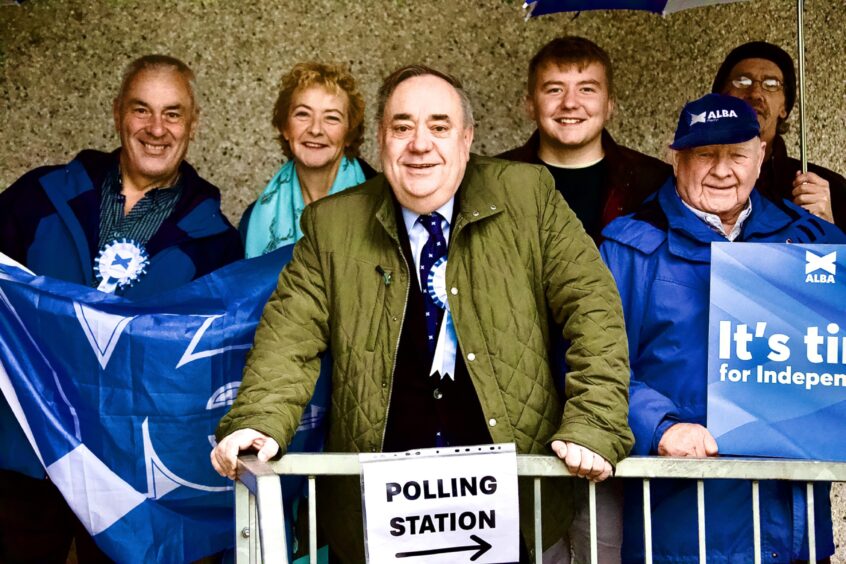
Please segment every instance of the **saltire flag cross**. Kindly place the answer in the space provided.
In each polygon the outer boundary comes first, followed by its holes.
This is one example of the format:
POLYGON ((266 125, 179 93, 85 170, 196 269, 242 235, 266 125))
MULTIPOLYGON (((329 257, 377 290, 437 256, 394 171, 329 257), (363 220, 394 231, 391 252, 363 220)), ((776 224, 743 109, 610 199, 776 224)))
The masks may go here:
MULTIPOLYGON (((291 257, 291 246, 259 258, 240 261, 182 287, 142 301, 130 301, 78 285, 32 275, 0 254, 0 389, 50 477, 103 552, 118 562, 189 562, 234 545, 232 482, 215 474, 209 460, 215 426, 237 394, 243 365, 264 305, 276 284, 279 271, 291 257)), ((328 404, 328 377, 321 377, 316 394, 290 450, 319 450, 322 446, 321 416, 328 404)), ((0 456, 0 468, 15 469, 15 453, 4 448, 0 456)), ((15 424, 7 414, 0 414, 0 425, 15 424)), ((287 494, 297 488, 282 483, 287 494)))

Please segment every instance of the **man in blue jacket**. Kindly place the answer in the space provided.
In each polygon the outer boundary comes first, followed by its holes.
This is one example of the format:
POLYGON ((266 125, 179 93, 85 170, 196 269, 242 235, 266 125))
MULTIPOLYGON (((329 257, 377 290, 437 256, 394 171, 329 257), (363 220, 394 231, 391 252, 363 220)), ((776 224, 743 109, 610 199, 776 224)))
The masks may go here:
MULTIPOLYGON (((188 282, 243 257, 239 235, 220 211, 220 191, 199 176, 184 159, 196 127, 198 114, 192 70, 182 62, 169 56, 149 55, 132 62, 126 70, 112 110, 122 146, 111 154, 86 149, 67 165, 41 167, 29 172, 0 194, 0 251, 39 274, 77 283, 131 298, 145 298, 188 282)), ((0 562, 65 562, 73 537, 81 562, 106 561, 52 483, 45 479, 44 470, 15 419, 4 397, 0 398, 0 562)))
MULTIPOLYGON (((838 228, 788 201, 772 202, 753 190, 766 152, 755 111, 742 99, 712 93, 684 106, 672 146, 674 175, 634 213, 612 222, 603 232, 602 254, 616 280, 623 302, 632 368, 629 421, 637 441, 632 454, 705 457, 718 455, 718 446, 706 426, 708 315, 709 299, 710 243, 721 241, 817 243, 844 243, 846 238, 838 228)), ((708 562, 754 562, 750 481, 722 480, 705 483, 708 562)), ((655 562, 698 562, 696 485, 690 481, 654 480, 651 490, 653 557, 655 562)), ((788 483, 764 482, 760 484, 762 561, 788 563, 809 557, 802 489, 788 483)), ((644 562, 642 497, 639 483, 626 489, 623 555, 624 562, 644 562)), ((817 555, 826 556, 834 552, 827 485, 820 485, 815 496, 817 555)))

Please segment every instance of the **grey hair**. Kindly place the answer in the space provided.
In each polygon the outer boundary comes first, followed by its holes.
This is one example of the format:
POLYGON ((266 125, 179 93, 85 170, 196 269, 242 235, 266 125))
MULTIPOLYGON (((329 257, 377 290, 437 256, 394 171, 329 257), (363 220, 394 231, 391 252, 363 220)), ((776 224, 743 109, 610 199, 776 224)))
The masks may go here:
POLYGON ((401 83, 411 78, 422 76, 434 76, 443 80, 452 86, 459 96, 463 114, 463 124, 465 128, 475 126, 472 104, 468 95, 461 82, 457 78, 422 64, 414 64, 397 69, 385 78, 378 92, 377 123, 381 124, 384 117, 384 112, 388 99, 401 83))
POLYGON ((133 79, 142 71, 164 69, 176 72, 182 76, 187 82, 194 113, 199 112, 199 105, 196 76, 192 69, 181 60, 171 56, 158 54, 149 54, 136 59, 130 63, 124 68, 116 102, 121 103, 133 79))

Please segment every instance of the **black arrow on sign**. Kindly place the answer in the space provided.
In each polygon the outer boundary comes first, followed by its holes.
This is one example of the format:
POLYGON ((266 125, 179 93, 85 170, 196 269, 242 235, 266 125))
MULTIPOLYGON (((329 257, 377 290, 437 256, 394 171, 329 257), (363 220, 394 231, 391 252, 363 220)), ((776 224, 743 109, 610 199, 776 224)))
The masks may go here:
POLYGON ((476 560, 490 549, 493 546, 476 535, 470 535, 470 539, 477 544, 472 545, 455 547, 450 547, 418 551, 397 553, 395 558, 404 558, 458 552, 476 550, 476 553, 470 557, 471 562, 476 560))

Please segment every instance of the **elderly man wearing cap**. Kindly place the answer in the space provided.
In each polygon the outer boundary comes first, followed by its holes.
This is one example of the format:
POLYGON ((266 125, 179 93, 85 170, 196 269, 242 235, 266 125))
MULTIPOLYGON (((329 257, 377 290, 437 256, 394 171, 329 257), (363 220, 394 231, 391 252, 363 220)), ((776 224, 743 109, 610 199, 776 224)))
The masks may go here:
MULTIPOLYGON (((729 96, 710 94, 683 107, 672 146, 674 175, 633 214, 619 218, 606 227, 601 252, 615 278, 623 301, 632 370, 629 421, 636 439, 633 455, 716 457, 718 446, 706 427, 708 313, 711 242, 724 241, 818 243, 842 243, 846 236, 836 227, 788 201, 772 203, 753 190, 766 150, 755 111, 745 101, 729 96)), ((753 562, 753 544, 750 482, 736 480, 708 481, 705 486, 708 562, 753 562)), ((698 561, 696 486, 690 481, 658 480, 651 487, 653 557, 655 562, 698 561)), ((804 501, 787 483, 764 482, 760 483, 762 556, 764 562, 789 562, 808 557, 804 501)), ((644 562, 641 486, 639 482, 625 491, 623 561, 644 562)), ((817 555, 826 556, 834 552, 827 485, 821 485, 815 498, 817 555)))
POLYGON ((749 42, 732 50, 718 69, 711 91, 735 96, 747 101, 756 111, 761 129, 761 139, 767 144, 761 174, 756 187, 761 194, 776 202, 787 199, 843 229, 846 224, 846 178, 821 166, 809 164, 807 173, 802 173, 800 161, 788 156, 782 135, 788 131, 787 120, 796 99, 796 77, 792 58, 781 47, 765 42, 749 42))

